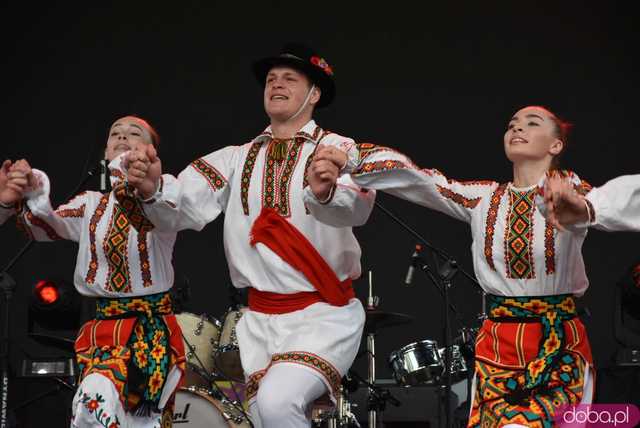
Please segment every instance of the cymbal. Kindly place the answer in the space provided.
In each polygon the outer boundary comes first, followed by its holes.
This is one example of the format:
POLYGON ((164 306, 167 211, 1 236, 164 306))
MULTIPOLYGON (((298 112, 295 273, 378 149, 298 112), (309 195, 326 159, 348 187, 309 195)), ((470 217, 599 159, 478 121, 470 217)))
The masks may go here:
POLYGON ((375 332, 380 329, 390 327, 406 324, 413 322, 413 317, 405 314, 392 312, 388 312, 375 309, 366 309, 366 313, 365 332, 375 332))
POLYGON ((75 340, 57 336, 53 335, 42 334, 34 333, 29 333, 28 336, 33 339, 37 342, 43 345, 55 347, 61 350, 73 353, 75 353, 74 344, 75 346, 75 340))

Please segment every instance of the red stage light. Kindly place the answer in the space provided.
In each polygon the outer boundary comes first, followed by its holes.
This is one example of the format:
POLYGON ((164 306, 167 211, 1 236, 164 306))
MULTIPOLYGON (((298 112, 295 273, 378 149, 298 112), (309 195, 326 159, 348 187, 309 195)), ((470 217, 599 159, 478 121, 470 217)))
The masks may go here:
POLYGON ((36 296, 41 303, 46 305, 55 303, 59 298, 59 292, 58 288, 54 282, 42 280, 36 284, 34 291, 36 296))

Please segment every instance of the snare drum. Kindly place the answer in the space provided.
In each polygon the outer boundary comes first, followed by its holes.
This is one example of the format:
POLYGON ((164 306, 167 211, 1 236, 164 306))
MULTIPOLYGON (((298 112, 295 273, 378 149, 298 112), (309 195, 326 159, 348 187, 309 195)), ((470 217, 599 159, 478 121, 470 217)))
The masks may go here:
POLYGON ((429 340, 423 340, 405 346, 391 353, 389 361, 393 374, 398 384, 403 386, 428 385, 433 385, 438 383, 444 372, 444 366, 438 349, 437 342, 429 340))
POLYGON ((212 376, 215 372, 215 366, 213 358, 217 347, 221 329, 221 324, 217 319, 205 314, 197 315, 187 312, 183 312, 175 315, 182 332, 185 350, 186 364, 186 371, 183 384, 188 387, 190 386, 209 387, 212 376))
POLYGON ((237 382, 244 382, 244 372, 241 363, 238 343, 236 335, 236 325, 244 313, 248 308, 242 307, 237 310, 229 309, 225 315, 218 346, 215 353, 215 368, 227 378, 237 382))
POLYGON ((250 425, 246 417, 239 408, 240 405, 235 405, 226 399, 217 399, 206 389, 195 387, 181 388, 176 392, 173 422, 174 426, 181 426, 199 428, 203 427, 220 428, 249 428, 250 425))
MULTIPOLYGON (((451 353, 450 370, 450 374, 452 378, 453 383, 466 379, 468 375, 468 370, 466 362, 459 345, 455 344, 451 346, 452 351, 451 353)), ((444 365, 445 357, 445 348, 440 348, 439 351, 440 357, 444 365)))

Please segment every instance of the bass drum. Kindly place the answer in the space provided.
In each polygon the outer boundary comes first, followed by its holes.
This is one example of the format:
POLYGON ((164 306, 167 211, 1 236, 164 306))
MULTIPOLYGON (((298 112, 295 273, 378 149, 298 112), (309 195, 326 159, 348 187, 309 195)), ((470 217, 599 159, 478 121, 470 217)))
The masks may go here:
POLYGON ((214 356, 218 343, 222 326, 217 319, 206 314, 197 315, 192 313, 183 312, 175 315, 182 332, 185 351, 186 365, 186 371, 183 385, 188 386, 194 386, 208 388, 212 379, 215 375, 215 369, 214 356))
POLYGON ((173 420, 174 426, 201 428, 203 427, 220 428, 250 428, 251 426, 246 416, 239 410, 240 404, 235 405, 226 399, 216 399, 207 389, 195 387, 182 388, 176 392, 173 420))

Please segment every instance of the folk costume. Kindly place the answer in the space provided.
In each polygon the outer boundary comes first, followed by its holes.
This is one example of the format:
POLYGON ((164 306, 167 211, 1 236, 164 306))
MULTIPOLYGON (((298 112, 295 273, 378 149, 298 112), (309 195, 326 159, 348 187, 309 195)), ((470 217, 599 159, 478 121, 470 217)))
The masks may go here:
POLYGON ((18 215, 19 225, 33 238, 40 241, 66 239, 79 243, 74 279, 75 285, 80 294, 96 298, 96 318, 84 324, 79 331, 75 346, 81 381, 73 401, 71 427, 146 428, 160 428, 171 421, 173 414, 173 395, 184 371, 184 349, 180 329, 173 314, 169 290, 173 284, 172 252, 176 234, 158 231, 143 217, 140 204, 125 181, 120 165, 123 154, 109 164, 113 191, 104 194, 92 191, 83 192, 54 210, 50 202, 50 184, 47 175, 41 171, 33 170, 40 187, 26 194, 26 201, 18 215))
MULTIPOLYGON (((236 330, 252 419, 256 428, 309 426, 309 404, 327 391, 333 397, 358 351, 364 324, 364 311, 352 288, 351 281, 360 276, 360 247, 350 228, 365 223, 373 207, 374 192, 365 192, 353 184, 348 176, 342 177, 333 196, 333 213, 342 219, 338 225, 330 226, 316 220, 312 213, 320 203, 314 200, 303 200, 303 190, 307 185, 307 171, 317 146, 323 144, 354 152, 356 148, 353 140, 322 129, 312 119, 289 140, 276 140, 269 127, 245 145, 226 147, 195 160, 177 178, 164 174, 157 193, 143 206, 146 217, 159 231, 174 232, 185 229, 199 230, 224 212, 224 247, 232 284, 238 288, 248 288, 248 310, 237 323, 236 330)), ((301 70, 322 90, 321 105, 329 103, 335 91, 328 63, 307 49, 291 45, 279 56, 259 61, 254 68, 258 81, 264 84, 266 75, 272 66, 282 64, 301 70)))
MULTIPOLYGON (((590 403, 593 392, 594 376, 591 352, 584 327, 578 317, 574 298, 583 294, 588 286, 581 249, 587 230, 583 227, 564 232, 554 229, 539 212, 541 182, 531 187, 517 188, 511 183, 499 183, 491 181, 458 181, 449 179, 436 169, 420 169, 406 156, 389 148, 361 143, 358 147, 358 163, 353 169, 345 171, 357 185, 386 192, 449 215, 470 225, 473 241, 471 250, 477 279, 488 296, 488 318, 483 324, 477 336, 475 377, 473 389, 473 404, 469 422, 470 427, 497 427, 508 426, 551 427, 556 410, 567 404, 590 403)), ((585 193, 591 188, 572 173, 565 173, 580 192, 585 193)))

